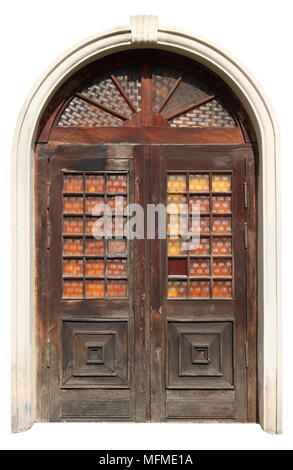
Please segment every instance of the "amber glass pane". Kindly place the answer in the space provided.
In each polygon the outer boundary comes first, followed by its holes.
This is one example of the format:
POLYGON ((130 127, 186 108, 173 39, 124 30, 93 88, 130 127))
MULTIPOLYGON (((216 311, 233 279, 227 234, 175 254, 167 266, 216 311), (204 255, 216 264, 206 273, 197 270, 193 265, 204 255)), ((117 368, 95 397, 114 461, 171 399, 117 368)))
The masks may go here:
POLYGON ((201 234, 209 233, 209 217, 200 217, 200 221, 198 218, 191 218, 190 223, 190 231, 192 234, 203 233, 201 234))
POLYGON ((82 298, 83 296, 83 282, 81 281, 64 281, 63 286, 63 295, 64 297, 73 298, 82 298))
POLYGON ((110 297, 126 297, 127 295, 127 282, 125 281, 110 281, 109 279, 108 283, 107 292, 107 296, 110 297))
POLYGON ((192 255, 208 255, 210 252, 210 241, 208 238, 204 238, 200 237, 199 243, 196 241, 191 241, 189 245, 189 253, 192 255))
POLYGON ((86 192, 103 193, 105 189, 105 183, 104 176, 102 175, 92 175, 86 177, 86 192))
POLYGON ((126 213, 127 199, 126 197, 122 196, 117 196, 115 197, 109 197, 107 201, 108 209, 108 213, 114 214, 118 214, 122 215, 122 214, 126 213))
POLYGON ((127 265, 126 260, 112 260, 107 262, 107 275, 110 276, 126 276, 127 274, 127 265))
POLYGON ((231 218, 229 217, 213 217, 213 223, 212 227, 213 233, 224 234, 230 234, 232 229, 231 226, 231 218))
POLYGON ((190 297, 203 298, 209 298, 210 296, 210 281, 194 281, 190 283, 190 291, 189 295, 190 297))
POLYGON ((182 255, 186 254, 186 242, 185 242, 179 237, 168 237, 168 255, 171 256, 182 255))
POLYGON ((82 276, 83 274, 83 261, 79 260, 64 260, 63 265, 63 275, 66 276, 82 276))
POLYGON ((88 239, 90 240, 86 240, 86 254, 89 255, 104 255, 104 249, 105 251, 104 242, 105 244, 104 240, 100 240, 88 239))
POLYGON ((124 240, 109 240, 108 243, 108 253, 111 255, 115 255, 122 254, 120 255, 126 254, 126 241, 124 240))
POLYGON ((66 192, 83 192, 83 177, 79 175, 68 175, 64 176, 64 182, 63 191, 66 192))
POLYGON ((215 259, 214 257, 213 264, 213 275, 216 276, 232 276, 232 262, 231 260, 219 259, 215 259))
POLYGON ((212 201, 212 211, 216 213, 218 212, 221 213, 230 213, 231 211, 231 197, 229 196, 213 196, 212 201))
POLYGON ((168 262, 168 274, 171 275, 187 275, 187 259, 169 259, 168 262))
POLYGON ((231 239, 229 238, 214 238, 212 243, 213 247, 213 255, 230 255, 232 251, 232 246, 231 239))
POLYGON ((168 232, 167 230, 168 235, 172 235, 174 236, 187 233, 188 229, 188 220, 187 216, 181 215, 180 217, 175 215, 172 215, 168 216, 168 232))
POLYGON ((216 298, 231 298, 232 296, 232 285, 231 281, 214 281, 213 284, 213 297, 216 298))
POLYGON ((63 228, 63 232, 66 234, 82 234, 83 232, 83 219, 75 218, 66 218, 65 220, 64 218, 63 228))
POLYGON ((122 236, 124 233, 125 232, 126 220, 125 218, 121 218, 117 217, 117 218, 108 219, 107 222, 107 233, 110 237, 110 235, 114 236, 122 236))
POLYGON ((195 174, 189 176, 189 189, 191 192, 195 192, 208 191, 209 189, 209 175, 207 174, 195 174))
POLYGON ((167 200, 167 212, 170 214, 176 214, 181 213, 179 214, 185 213, 187 212, 185 207, 183 206, 182 208, 182 205, 186 205, 187 201, 187 199, 185 195, 168 195, 167 200))
POLYGON ((190 268, 189 275, 192 276, 201 276, 201 277, 210 275, 210 263, 209 259, 202 259, 204 260, 198 259, 191 259, 190 262, 190 268))
POLYGON ((171 298, 182 298, 186 297, 187 291, 187 283, 185 282, 173 281, 169 281, 168 284, 168 297, 171 298))
POLYGON ((65 197, 64 200, 64 213, 75 214, 75 213, 80 214, 84 213, 83 212, 83 198, 77 197, 65 197))
POLYGON ((89 276, 104 276, 105 272, 105 270, 104 261, 98 260, 87 260, 86 263, 86 275, 89 276))
POLYGON ((87 214, 102 215, 104 212, 104 198, 102 197, 87 197, 86 200, 86 212, 87 214))
POLYGON ((184 175, 178 174, 168 175, 167 188, 168 192, 182 192, 186 191, 186 176, 184 175))
POLYGON ((218 192, 232 191, 231 190, 231 175, 227 174, 219 174, 215 175, 216 174, 212 175, 212 190, 218 192))
POLYGON ((100 298, 105 296, 105 285, 104 281, 86 281, 86 297, 89 298, 100 298))
POLYGON ((108 176, 107 189, 108 193, 126 193, 127 191, 127 176, 125 175, 110 175, 108 176))
POLYGON ((82 255, 83 253, 83 243, 82 239, 64 239, 63 247, 63 251, 64 255, 82 255))
POLYGON ((209 212, 209 197, 207 196, 194 196, 190 198, 189 207, 190 212, 194 213, 201 212, 209 212))

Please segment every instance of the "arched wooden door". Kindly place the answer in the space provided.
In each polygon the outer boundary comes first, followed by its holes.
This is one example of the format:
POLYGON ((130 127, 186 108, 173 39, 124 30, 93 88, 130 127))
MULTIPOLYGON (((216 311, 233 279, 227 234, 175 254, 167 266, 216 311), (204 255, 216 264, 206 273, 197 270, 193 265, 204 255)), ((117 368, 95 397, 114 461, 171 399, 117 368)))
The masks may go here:
POLYGON ((254 141, 252 128, 242 108, 225 83, 198 64, 173 54, 142 50, 138 52, 118 54, 87 66, 71 78, 59 91, 48 106, 42 121, 36 147, 36 272, 38 352, 38 416, 40 420, 129 420, 134 421, 205 420, 256 421, 256 295, 254 141), (166 205, 166 237, 160 237, 157 225, 152 238, 148 237, 147 206, 166 205), (132 216, 125 208, 132 203, 138 203, 144 211, 139 220, 143 231, 131 241, 124 230, 132 216), (186 229, 200 236, 199 243, 188 243, 176 229, 179 204, 185 207, 186 229), (106 207, 111 208, 113 219, 106 215, 106 207), (100 230, 101 238, 94 237, 93 230, 100 230), (200 211, 199 219, 193 219, 194 210, 200 211))

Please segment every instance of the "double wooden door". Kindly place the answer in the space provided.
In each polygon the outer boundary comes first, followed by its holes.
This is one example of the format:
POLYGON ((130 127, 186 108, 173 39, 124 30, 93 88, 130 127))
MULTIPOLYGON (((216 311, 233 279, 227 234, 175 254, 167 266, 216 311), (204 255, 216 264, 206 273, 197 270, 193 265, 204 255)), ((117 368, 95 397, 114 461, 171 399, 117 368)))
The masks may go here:
POLYGON ((112 420, 151 421, 182 420, 255 420, 255 397, 251 396, 255 380, 255 327, 248 319, 254 315, 250 310, 249 294, 254 288, 249 248, 254 242, 254 174, 252 148, 246 145, 212 146, 159 145, 103 145, 77 146, 59 145, 50 159, 49 177, 50 181, 49 219, 50 227, 48 293, 50 361, 49 370, 49 420, 112 420), (183 207, 183 230, 178 234, 178 210, 183 207), (150 228, 150 218, 155 214, 156 222, 154 232, 150 228), (126 236, 128 230, 136 231, 137 238, 126 236), (185 238, 185 232, 193 233, 194 238, 185 238), (141 207, 134 212, 133 203, 141 207))

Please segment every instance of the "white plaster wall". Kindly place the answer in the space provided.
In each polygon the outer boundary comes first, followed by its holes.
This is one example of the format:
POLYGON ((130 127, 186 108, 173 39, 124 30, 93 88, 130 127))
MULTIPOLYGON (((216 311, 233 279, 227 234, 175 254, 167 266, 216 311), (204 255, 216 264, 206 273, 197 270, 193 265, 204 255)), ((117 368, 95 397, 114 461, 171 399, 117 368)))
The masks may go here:
MULTIPOLYGON (((224 45, 250 67, 258 77, 267 90, 278 111, 278 115, 282 114, 281 97, 288 100, 286 76, 281 78, 285 86, 280 88, 276 68, 281 67, 286 56, 286 34, 291 32, 284 25, 289 17, 284 10, 277 10, 266 2, 266 22, 261 22, 262 8, 254 4, 253 10, 254 14, 251 19, 245 10, 243 22, 239 23, 235 10, 227 14, 228 8, 233 6, 231 2, 223 2, 220 10, 217 6, 217 2, 209 2, 210 9, 197 5, 196 12, 191 2, 185 2, 184 11, 166 11, 163 4, 159 7, 156 3, 148 2, 149 13, 160 13, 160 24, 171 24, 198 32, 224 45), (271 67, 270 55, 274 55, 275 67, 271 67), (249 34, 243 34, 247 29, 244 23, 249 24, 249 34), (192 7, 188 12, 193 14, 186 15, 186 7, 192 7), (272 30, 274 24, 274 37, 268 32, 272 30), (281 20, 283 26, 276 29, 281 20)), ((67 46, 76 43, 79 39, 88 35, 90 27, 92 32, 103 30, 107 26, 112 26, 116 24, 127 24, 129 20, 129 13, 137 13, 137 7, 133 2, 123 2, 123 10, 117 4, 116 8, 104 7, 102 19, 100 15, 89 15, 85 24, 78 16, 63 9, 59 4, 59 13, 61 20, 68 16, 70 21, 64 22, 61 33, 58 28, 54 30, 54 35, 50 35, 50 29, 46 23, 41 26, 36 24, 37 15, 33 11, 34 2, 26 2, 26 8, 29 12, 29 16, 20 6, 17 18, 11 13, 10 25, 15 37, 15 47, 11 42, 12 56, 16 57, 21 70, 21 84, 18 76, 14 79, 8 78, 6 87, 11 84, 13 88, 13 94, 9 98, 11 113, 8 121, 7 136, 9 140, 19 106, 32 82, 46 68, 47 64, 67 46), (23 18, 27 21, 26 26, 22 28, 23 18), (125 8, 129 3, 129 11, 125 8), (45 40, 50 37, 48 44, 45 40), (31 28, 26 27, 31 24, 31 28)), ((222 431, 220 437, 215 426, 209 426, 207 433, 218 437, 213 442, 226 446, 223 435, 229 435, 233 442, 234 432, 222 431)), ((253 439, 249 440, 248 434, 253 435, 251 428, 245 436, 245 431, 237 431, 239 436, 244 432, 244 441, 240 438, 241 443, 250 441, 254 446, 253 439)), ((53 22, 54 1, 51 10, 45 12, 48 25, 53 22)), ((90 4, 93 9, 93 2, 83 2, 84 10, 90 4)), ((199 429, 201 436, 205 435, 205 425, 199 429)), ((105 430, 103 434, 103 440, 110 434, 105 430)), ((185 442, 191 442, 185 432, 185 442)), ((74 12, 76 4, 72 1, 72 9, 74 12)), ((4 94, 3 98, 8 100, 8 96, 4 94)), ((157 434, 154 426, 152 433, 157 434)), ((204 438, 201 443, 204 447, 204 438)), ((147 11, 143 7, 142 12, 147 11)), ((247 11, 249 6, 247 1, 247 11)), ((6 415, 8 410, 6 405, 6 415)))

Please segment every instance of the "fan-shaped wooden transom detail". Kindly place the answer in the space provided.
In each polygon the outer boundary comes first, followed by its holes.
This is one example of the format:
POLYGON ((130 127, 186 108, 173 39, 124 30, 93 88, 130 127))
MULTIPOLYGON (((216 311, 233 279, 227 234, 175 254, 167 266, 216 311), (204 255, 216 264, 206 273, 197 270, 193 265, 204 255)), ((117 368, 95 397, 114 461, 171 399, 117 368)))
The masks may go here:
POLYGON ((177 127, 233 128, 238 126, 216 90, 206 84, 194 74, 170 65, 160 64, 143 63, 126 65, 115 68, 101 74, 87 83, 82 85, 66 103, 58 120, 58 127, 130 127, 165 126, 177 127))

